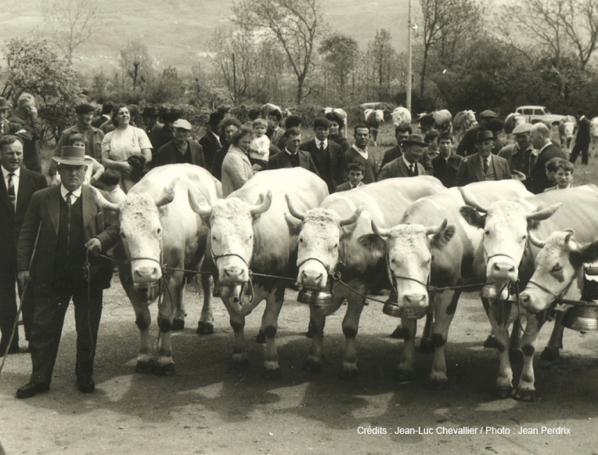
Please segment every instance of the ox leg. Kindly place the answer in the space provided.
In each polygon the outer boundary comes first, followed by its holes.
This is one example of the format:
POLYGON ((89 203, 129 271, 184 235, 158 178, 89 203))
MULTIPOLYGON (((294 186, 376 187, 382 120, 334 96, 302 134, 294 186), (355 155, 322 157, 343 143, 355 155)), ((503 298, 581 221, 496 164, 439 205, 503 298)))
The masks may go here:
POLYGON ((166 287, 162 301, 159 305, 158 325, 160 329, 160 333, 158 341, 158 362, 154 374, 161 376, 171 376, 175 374, 175 367, 171 342, 171 332, 173 323, 179 303, 180 294, 184 285, 184 275, 180 272, 176 272, 171 276, 166 279, 166 287))
POLYGON ((184 291, 187 281, 187 277, 183 276, 181 285, 176 291, 176 301, 175 314, 172 325, 171 330, 174 331, 179 331, 184 329, 185 323, 185 318, 186 314, 184 302, 184 291))
POLYGON ((344 295, 333 294, 331 304, 322 306, 310 305, 310 327, 313 327, 313 332, 312 341, 309 354, 303 366, 303 370, 311 372, 320 372, 323 358, 323 339, 326 317, 334 313, 338 310, 345 299, 344 295))
MULTIPOLYGON (((347 311, 343 320, 342 327, 346 342, 343 361, 343 365, 341 375, 341 379, 349 379, 357 377, 358 371, 358 364, 356 346, 356 339, 360 317, 362 311, 366 300, 361 296, 355 293, 351 292, 348 297, 347 311)), ((367 295, 367 289, 360 283, 353 282, 349 285, 362 294, 367 295)))
POLYGON ((523 366, 520 378, 516 389, 514 393, 515 398, 522 401, 533 401, 535 398, 535 377, 533 364, 533 360, 535 352, 535 343, 540 330, 545 321, 545 311, 537 314, 527 316, 527 320, 526 327, 521 340, 521 347, 523 355, 523 366))
POLYGON ((433 317, 434 319, 433 311, 431 311, 426 315, 426 319, 423 333, 420 342, 420 346, 419 351, 423 353, 429 354, 434 352, 435 350, 433 341, 431 337, 431 332, 433 324, 433 317))
POLYGON ((434 310, 434 322, 431 337, 435 348, 432 369, 430 375, 430 385, 434 388, 444 388, 448 380, 445 353, 445 349, 448 338, 449 328, 455 314, 458 302, 461 293, 453 290, 447 290, 434 296, 433 300, 434 310))
POLYGON ((206 261, 203 261, 201 267, 201 272, 200 276, 203 295, 203 304, 197 329, 197 333, 201 335, 208 335, 213 333, 213 323, 214 321, 211 304, 211 277, 209 273, 209 266, 206 261))
POLYGON ((411 379, 415 371, 415 340, 417 328, 417 319, 401 319, 401 320, 402 329, 404 333, 404 340, 405 340, 400 360, 397 371, 397 379, 400 381, 407 381, 411 379))
POLYGON ((235 339, 232 358, 233 362, 233 368, 239 370, 248 369, 248 360, 246 342, 244 333, 245 321, 245 317, 232 309, 228 308, 229 312, 230 324, 233 329, 235 339))
POLYGON ((506 398, 510 396, 512 391, 512 386, 513 374, 509 356, 509 335, 508 331, 509 325, 509 315, 510 311, 507 312, 504 308, 499 308, 503 305, 508 306, 510 310, 510 304, 502 302, 493 301, 489 302, 483 298, 484 304, 492 330, 495 335, 498 345, 497 349, 499 353, 499 369, 496 384, 496 392, 499 397, 506 398))
POLYGON ((281 286, 276 288, 266 296, 266 307, 262 319, 262 324, 261 328, 265 336, 266 340, 265 346, 264 379, 280 379, 281 373, 278 361, 278 356, 275 341, 278 325, 278 318, 283 304, 285 287, 281 286))
POLYGON ((565 312, 561 311, 557 311, 555 317, 553 330, 551 336, 547 345, 544 349, 540 357, 543 360, 552 362, 560 360, 560 351, 563 347, 563 343, 564 325, 563 327, 562 322, 565 312))

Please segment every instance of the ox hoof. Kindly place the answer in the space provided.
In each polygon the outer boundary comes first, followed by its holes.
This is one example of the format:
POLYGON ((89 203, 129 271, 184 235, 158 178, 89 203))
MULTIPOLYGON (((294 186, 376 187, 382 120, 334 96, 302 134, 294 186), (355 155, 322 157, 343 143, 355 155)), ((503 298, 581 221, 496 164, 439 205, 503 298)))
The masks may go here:
POLYGON ((263 330, 261 329, 260 329, 255 339, 256 342, 261 344, 265 344, 266 342, 266 336, 263 330))
POLYGON ((175 373, 175 366, 172 362, 171 364, 159 365, 156 366, 153 372, 155 376, 173 376, 175 373))
POLYGON ((409 332, 401 326, 397 326, 397 328, 391 333, 390 337, 397 339, 401 339, 406 340, 409 336, 409 332))
POLYGON ((275 369, 265 369, 262 375, 262 379, 267 380, 277 380, 281 378, 281 371, 280 367, 275 369))
POLYGON ((434 353, 435 351, 435 347, 431 339, 421 339, 419 350, 421 353, 430 354, 434 353))
POLYGON ((448 384, 448 380, 446 379, 430 379, 430 380, 428 384, 429 389, 434 390, 442 390, 446 389, 448 384))
POLYGON ((307 359, 304 363, 302 367, 302 370, 307 372, 314 373, 319 373, 321 370, 322 364, 311 359, 307 359))
POLYGON ((547 346, 543 351, 539 358, 542 360, 552 362, 560 360, 560 352, 559 348, 549 347, 547 346))
POLYGON ((248 369, 249 365, 249 362, 247 358, 242 359, 234 360, 233 361, 233 369, 238 370, 244 370, 248 369))
POLYGON ((510 398, 513 392, 513 388, 509 386, 496 386, 494 394, 499 398, 503 399, 510 398))
POLYGON ((151 360, 145 361, 138 360, 135 367, 135 372, 140 373, 151 373, 153 372, 155 367, 155 363, 153 359, 149 359, 151 360))
POLYGON ((209 322, 205 322, 201 321, 198 323, 198 327, 196 331, 198 335, 208 335, 213 334, 214 330, 213 324, 209 322))
POLYGON ((184 329, 185 324, 185 320, 182 318, 175 318, 173 321, 171 329, 173 331, 179 331, 184 329))
POLYGON ((359 372, 357 369, 351 369, 349 370, 342 370, 339 375, 339 379, 344 380, 353 380, 358 378, 359 372))
POLYGON ((522 390, 518 389, 514 392, 513 396, 516 400, 526 402, 531 402, 535 401, 535 390, 522 390))
POLYGON ((401 382, 410 382, 414 375, 414 372, 398 369, 393 372, 393 376, 396 381, 401 382))
POLYGON ((484 342, 483 346, 484 348, 493 349, 498 349, 500 345, 494 335, 489 335, 485 341, 484 342))

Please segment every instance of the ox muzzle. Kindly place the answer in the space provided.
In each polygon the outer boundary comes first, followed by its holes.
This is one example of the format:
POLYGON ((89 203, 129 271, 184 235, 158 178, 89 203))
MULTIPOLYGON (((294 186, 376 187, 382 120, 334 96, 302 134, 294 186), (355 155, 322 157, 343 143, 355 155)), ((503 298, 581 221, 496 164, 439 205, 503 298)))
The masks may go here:
POLYGON ((426 315, 430 309, 428 292, 426 283, 417 279, 409 277, 398 276, 389 273, 393 288, 390 295, 383 308, 383 312, 388 315, 408 319, 419 319, 426 315))
POLYGON ((326 290, 329 283, 329 268, 324 263, 324 262, 316 258, 308 258, 299 264, 299 270, 296 285, 312 290, 322 291, 326 290))

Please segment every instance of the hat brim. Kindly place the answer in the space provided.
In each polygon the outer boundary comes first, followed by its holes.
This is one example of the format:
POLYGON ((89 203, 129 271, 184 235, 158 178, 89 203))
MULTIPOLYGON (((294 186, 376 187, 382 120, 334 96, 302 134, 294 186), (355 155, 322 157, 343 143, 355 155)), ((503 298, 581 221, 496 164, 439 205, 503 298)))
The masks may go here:
POLYGON ((405 145, 409 145, 409 144, 422 146, 423 147, 428 147, 428 144, 424 142, 408 140, 407 139, 402 142, 405 145))
POLYGON ((89 163, 83 158, 69 158, 53 157, 53 160, 60 164, 70 165, 75 166, 88 165, 89 163))

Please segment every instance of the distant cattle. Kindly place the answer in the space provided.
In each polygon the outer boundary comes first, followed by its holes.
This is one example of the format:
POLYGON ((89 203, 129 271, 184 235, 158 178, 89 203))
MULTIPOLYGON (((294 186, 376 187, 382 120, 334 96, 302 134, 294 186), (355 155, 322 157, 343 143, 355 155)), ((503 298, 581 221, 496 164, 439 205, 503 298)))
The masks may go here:
POLYGON ((428 124, 432 124, 435 129, 441 131, 452 132, 452 115, 446 108, 441 110, 437 110, 430 113, 423 113, 419 114, 418 121, 421 125, 422 121, 428 124))
POLYGON ((380 109, 367 109, 364 111, 365 121, 369 128, 371 137, 372 137, 374 146, 377 146, 377 140, 380 124, 384 122, 384 111, 380 109))
POLYGON ((466 111, 461 111, 456 114, 453 121, 453 127, 454 143, 458 144, 461 140, 466 131, 473 127, 477 125, 477 121, 475 116, 475 112, 471 110, 464 110, 466 111))
POLYGON ((504 130, 506 134, 512 134, 512 131, 518 126, 526 122, 525 118, 522 114, 516 113, 511 113, 506 117, 504 126, 504 130))
POLYGON ((412 121, 412 117, 410 111, 406 108, 401 106, 394 109, 391 115, 393 122, 393 126, 396 127, 400 125, 410 125, 412 121))

